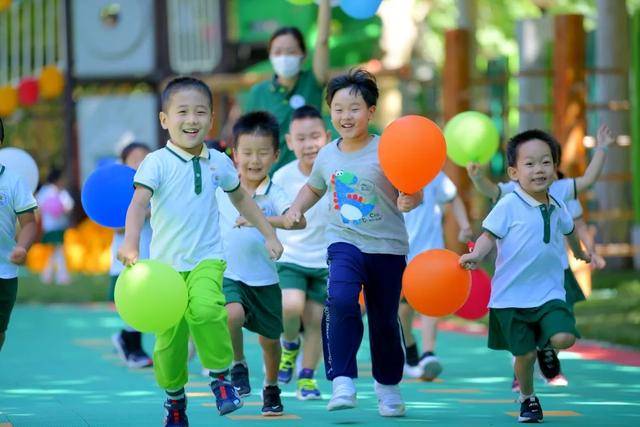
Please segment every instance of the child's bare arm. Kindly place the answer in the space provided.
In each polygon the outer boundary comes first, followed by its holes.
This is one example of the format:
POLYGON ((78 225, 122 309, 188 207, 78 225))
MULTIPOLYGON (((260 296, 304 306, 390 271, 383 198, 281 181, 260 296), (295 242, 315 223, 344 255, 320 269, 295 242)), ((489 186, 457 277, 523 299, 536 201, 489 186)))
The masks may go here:
POLYGON ((566 235, 567 240, 572 251, 575 257, 588 263, 592 262, 590 254, 584 251, 581 244, 580 240, 578 239, 574 230, 570 234, 566 235))
POLYGON ((18 234, 16 244, 9 257, 10 262, 19 265, 24 264, 29 249, 36 239, 37 231, 37 227, 35 219, 35 215, 33 211, 19 214, 18 217, 18 221, 20 225, 20 230, 18 234))
MULTIPOLYGON (((292 227, 287 227, 286 218, 285 214, 284 215, 266 217, 267 221, 271 224, 272 227, 277 228, 283 229, 294 230, 304 229, 306 226, 306 219, 303 215, 299 222, 294 224, 292 227)), ((243 217, 239 217, 236 221, 236 227, 241 227, 245 226, 249 227, 253 226, 250 222, 243 217)))
POLYGON ((139 249, 140 233, 144 223, 150 200, 152 196, 152 192, 147 188, 139 185, 135 190, 132 200, 127 211, 125 226, 125 236, 122 246, 118 249, 117 258, 126 266, 134 264, 138 261, 139 249))
POLYGON ((314 75, 317 81, 323 85, 328 81, 329 73, 329 43, 331 16, 331 9, 330 0, 320 0, 319 4, 317 26, 318 29, 312 67, 314 75))
POLYGON ((457 223, 459 227, 458 240, 463 243, 465 243, 472 238, 473 233, 471 228, 466 209, 462 200, 460 196, 456 195, 452 202, 452 211, 457 223))
POLYGON ((242 187, 238 187, 234 192, 227 193, 232 203, 242 216, 244 218, 256 227, 265 238, 265 244, 271 258, 275 260, 279 259, 284 249, 276 236, 275 231, 253 199, 242 187))
POLYGON ((612 132, 606 124, 602 124, 599 128, 597 134, 595 152, 583 176, 575 178, 576 187, 576 191, 580 192, 588 188, 594 184, 600 176, 606 159, 606 152, 609 146, 614 142, 614 138, 612 132))
POLYGON ((476 269, 478 264, 492 249, 495 243, 495 237, 488 232, 484 231, 476 241, 473 250, 469 253, 461 255, 459 262, 461 266, 467 269, 476 269))
POLYGON ((412 194, 407 194, 400 191, 397 201, 397 207, 400 211, 405 213, 415 209, 418 205, 422 203, 424 195, 422 190, 412 194))
POLYGON ((285 228, 293 228, 295 224, 302 220, 303 214, 320 200, 324 194, 324 191, 313 188, 307 184, 302 187, 292 205, 285 213, 285 228))
POLYGON ((500 190, 498 185, 489 180, 483 173, 481 168, 479 164, 475 163, 469 163, 467 166, 467 171, 470 178, 475 187, 479 192, 492 200, 497 200, 500 195, 500 190))

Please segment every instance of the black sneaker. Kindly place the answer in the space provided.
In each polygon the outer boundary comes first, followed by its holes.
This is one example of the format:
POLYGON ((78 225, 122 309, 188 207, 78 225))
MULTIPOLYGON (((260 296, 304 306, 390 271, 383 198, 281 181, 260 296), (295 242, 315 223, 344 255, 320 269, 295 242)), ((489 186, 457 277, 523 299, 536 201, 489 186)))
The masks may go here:
POLYGON ((280 396, 281 391, 277 385, 275 386, 267 386, 262 390, 263 399, 262 416, 281 416, 283 413, 283 407, 280 396))
POLYGON ((236 389, 238 393, 241 397, 245 397, 250 395, 251 391, 248 367, 242 363, 238 363, 231 367, 230 374, 231 382, 236 389))
POLYGON ((554 349, 550 348, 546 348, 537 351, 537 357, 540 370, 543 376, 548 380, 554 378, 560 374, 561 370, 560 362, 554 349))
POLYGON ((189 424, 188 419, 186 413, 186 399, 172 400, 174 399, 167 399, 164 404, 166 412, 166 418, 165 416, 164 426, 169 427, 187 427, 189 424))
POLYGON ((520 415, 517 422, 526 423, 537 423, 543 421, 543 412, 539 400, 536 396, 531 396, 533 397, 528 398, 521 402, 520 415))

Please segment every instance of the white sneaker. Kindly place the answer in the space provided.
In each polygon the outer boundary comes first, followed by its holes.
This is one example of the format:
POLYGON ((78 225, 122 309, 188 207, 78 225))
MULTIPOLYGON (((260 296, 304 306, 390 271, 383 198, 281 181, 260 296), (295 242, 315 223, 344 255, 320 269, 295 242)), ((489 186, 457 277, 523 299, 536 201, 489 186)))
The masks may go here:
POLYGON ((382 385, 376 381, 374 384, 374 389, 378 399, 378 404, 379 414, 384 417, 401 417, 405 415, 405 405, 400 393, 400 389, 398 385, 382 385))
POLYGON ((333 391, 326 410, 331 411, 356 408, 356 389, 352 378, 344 376, 340 376, 333 379, 332 384, 333 391))
POLYGON ((434 355, 428 355, 421 358, 418 365, 421 371, 419 377, 426 381, 432 381, 440 375, 443 369, 440 363, 438 358, 434 355))
POLYGON ((405 363, 404 366, 403 370, 404 376, 412 378, 421 378, 423 373, 423 368, 418 365, 412 366, 405 363))

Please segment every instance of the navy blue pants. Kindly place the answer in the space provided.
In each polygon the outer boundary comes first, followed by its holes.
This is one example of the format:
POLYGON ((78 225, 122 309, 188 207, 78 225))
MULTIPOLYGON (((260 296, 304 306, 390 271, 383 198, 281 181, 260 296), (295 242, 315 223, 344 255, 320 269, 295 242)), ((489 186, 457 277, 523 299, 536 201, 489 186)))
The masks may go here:
POLYGON ((406 257, 399 255, 362 253, 357 247, 346 243, 334 243, 329 246, 328 251, 329 277, 328 282, 328 294, 322 324, 323 350, 327 379, 332 380, 337 376, 357 377, 356 355, 363 337, 364 328, 358 301, 360 291, 363 285, 367 311, 373 376, 377 382, 386 385, 395 385, 401 381, 404 362, 404 350, 401 326, 398 317, 398 310, 401 291, 401 280, 406 264, 406 257))

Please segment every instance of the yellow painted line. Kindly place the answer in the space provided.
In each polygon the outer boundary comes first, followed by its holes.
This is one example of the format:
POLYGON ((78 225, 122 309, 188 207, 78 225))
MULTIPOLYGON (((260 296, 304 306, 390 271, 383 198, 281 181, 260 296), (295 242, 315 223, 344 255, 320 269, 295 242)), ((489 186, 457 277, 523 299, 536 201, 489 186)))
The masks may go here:
MULTIPOLYGON (((251 402, 244 401, 243 404, 243 406, 262 407, 262 402, 256 401, 249 401, 251 402)), ((216 407, 216 404, 214 403, 208 402, 210 403, 203 403, 202 406, 207 407, 216 407)))
MULTIPOLYGON (((549 411, 545 410, 544 409, 543 414, 546 418, 547 416, 556 417, 564 417, 581 416, 583 415, 574 411, 566 410, 561 410, 549 411)), ((513 411, 515 412, 507 412, 507 414, 514 417, 518 417, 521 413, 513 411)))
POLYGON ((279 416, 273 416, 251 415, 227 415, 227 418, 234 420, 241 421, 247 420, 266 421, 291 420, 298 420, 302 418, 298 416, 291 414, 287 414, 279 416))
POLYGON ((473 394, 482 392, 478 389, 446 389, 434 388, 432 389, 420 389, 417 391, 424 393, 438 393, 459 394, 473 394))
POLYGON ((460 403, 481 404, 488 404, 509 403, 516 403, 515 399, 459 399, 458 402, 460 403))
POLYGON ((208 397, 212 396, 212 393, 210 392, 190 392, 186 393, 187 398, 188 397, 208 397))

